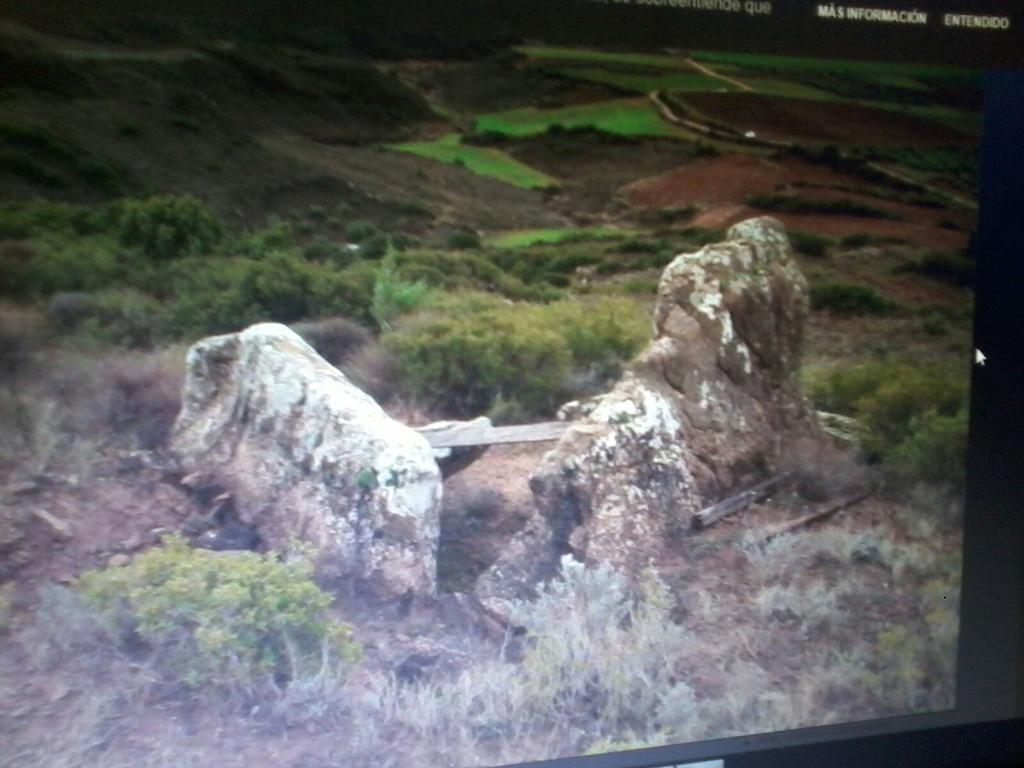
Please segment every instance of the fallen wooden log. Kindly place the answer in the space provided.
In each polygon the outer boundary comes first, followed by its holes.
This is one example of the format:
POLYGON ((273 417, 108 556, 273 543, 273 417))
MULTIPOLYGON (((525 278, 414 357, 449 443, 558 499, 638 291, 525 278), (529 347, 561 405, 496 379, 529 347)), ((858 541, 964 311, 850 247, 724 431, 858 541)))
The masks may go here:
POLYGON ((452 448, 513 443, 556 441, 573 425, 558 421, 523 425, 493 426, 485 419, 477 419, 469 422, 443 422, 437 426, 429 425, 418 430, 426 437, 432 448, 452 448))
POLYGON ((840 512, 856 505, 873 495, 874 491, 872 490, 850 496, 837 503, 828 505, 823 508, 803 516, 776 526, 759 538, 765 543, 780 536, 810 525, 828 518, 840 512))
POLYGON ((793 478, 792 473, 787 472, 764 481, 746 490, 739 494, 723 500, 701 510, 693 515, 690 525, 696 530, 702 530, 721 519, 744 509, 768 497, 777 491, 793 478))

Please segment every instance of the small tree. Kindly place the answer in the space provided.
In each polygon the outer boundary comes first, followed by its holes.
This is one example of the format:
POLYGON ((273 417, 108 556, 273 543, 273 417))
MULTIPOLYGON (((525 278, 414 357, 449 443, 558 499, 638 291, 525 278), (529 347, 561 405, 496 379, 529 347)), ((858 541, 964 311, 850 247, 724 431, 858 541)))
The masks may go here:
POLYGON ((427 297, 429 287, 421 281, 411 282, 401 280, 396 271, 392 254, 382 262, 377 271, 370 311, 373 318, 382 330, 388 330, 392 320, 421 306, 427 297))

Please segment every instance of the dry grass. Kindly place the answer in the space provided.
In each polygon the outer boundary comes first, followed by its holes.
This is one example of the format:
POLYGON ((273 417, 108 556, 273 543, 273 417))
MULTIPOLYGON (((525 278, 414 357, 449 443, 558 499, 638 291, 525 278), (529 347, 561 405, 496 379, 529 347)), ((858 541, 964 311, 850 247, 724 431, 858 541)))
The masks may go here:
POLYGON ((118 452, 159 449, 164 443, 178 411, 184 377, 184 349, 170 348, 149 353, 87 352, 51 348, 37 351, 21 368, 21 375, 0 385, 0 432, 6 436, 0 447, 0 459, 12 474, 29 476, 50 473, 76 476, 80 481, 90 476, 96 466, 118 452))

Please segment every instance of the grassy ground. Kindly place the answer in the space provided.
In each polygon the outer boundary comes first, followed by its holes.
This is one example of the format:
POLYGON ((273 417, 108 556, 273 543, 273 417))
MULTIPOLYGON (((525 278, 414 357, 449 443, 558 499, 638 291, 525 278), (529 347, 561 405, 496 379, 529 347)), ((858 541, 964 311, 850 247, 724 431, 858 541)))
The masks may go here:
POLYGON ((389 149, 408 153, 450 164, 463 166, 477 174, 498 179, 520 187, 531 189, 540 189, 558 186, 557 180, 516 160, 501 150, 461 144, 461 135, 453 133, 431 142, 415 142, 387 145, 389 149))
POLYGON ((523 248, 539 244, 560 244, 590 240, 599 240, 623 238, 632 235, 630 231, 614 228, 565 228, 561 229, 541 229, 523 230, 497 233, 487 238, 486 244, 497 248, 523 248))
POLYGON ((542 133, 555 126, 567 129, 582 128, 592 128, 613 134, 626 136, 682 138, 688 135, 663 120, 645 99, 623 99, 551 109, 526 108, 482 115, 476 119, 475 130, 482 133, 495 133, 512 137, 527 137, 542 133))

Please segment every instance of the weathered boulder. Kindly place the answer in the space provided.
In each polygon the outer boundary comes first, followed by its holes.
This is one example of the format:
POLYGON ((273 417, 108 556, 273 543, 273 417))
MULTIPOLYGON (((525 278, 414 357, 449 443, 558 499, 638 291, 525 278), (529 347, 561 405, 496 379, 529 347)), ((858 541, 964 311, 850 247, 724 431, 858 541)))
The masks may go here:
POLYGON ((630 571, 645 565, 663 548, 666 537, 688 525, 694 511, 779 468, 784 444, 818 434, 813 414, 802 395, 798 374, 808 301, 806 282, 796 264, 783 225, 771 218, 744 221, 730 229, 725 241, 677 257, 664 271, 659 286, 652 342, 610 392, 574 410, 579 416, 555 447, 547 453, 529 481, 541 516, 523 533, 531 539, 510 543, 508 553, 479 583, 481 597, 511 594, 504 582, 528 572, 538 574, 562 552, 570 551, 581 559, 608 562, 630 571))
POLYGON ((313 545, 322 574, 368 589, 383 597, 434 592, 442 478, 425 437, 387 416, 377 403, 326 362, 297 334, 281 324, 258 324, 238 333, 202 339, 189 350, 182 410, 173 430, 171 447, 185 472, 198 473, 229 492, 241 522, 255 525, 263 541, 274 550, 285 550, 296 540, 313 545))

